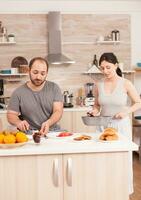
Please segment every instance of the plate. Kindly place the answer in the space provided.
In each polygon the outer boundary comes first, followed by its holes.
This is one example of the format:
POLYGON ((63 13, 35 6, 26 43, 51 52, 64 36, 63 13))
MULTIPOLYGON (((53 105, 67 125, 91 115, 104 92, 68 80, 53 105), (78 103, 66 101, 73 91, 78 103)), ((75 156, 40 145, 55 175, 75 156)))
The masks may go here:
POLYGON ((87 134, 81 134, 79 135, 74 137, 73 140, 76 142, 86 142, 94 140, 93 139, 93 137, 87 134), (75 138, 87 138, 85 137, 90 137, 90 139, 85 139, 75 140, 75 138))
POLYGON ((68 136, 66 136, 58 137, 59 134, 63 132, 49 132, 47 135, 48 138, 57 139, 67 139, 73 137, 75 136, 73 134, 68 136))
POLYGON ((119 138, 118 140, 102 140, 98 139, 97 141, 99 142, 106 143, 110 143, 119 142, 119 138))
POLYGON ((28 142, 21 142, 23 143, 19 143, 9 144, 0 144, 0 148, 8 149, 9 148, 14 148, 22 146, 26 144, 28 142))

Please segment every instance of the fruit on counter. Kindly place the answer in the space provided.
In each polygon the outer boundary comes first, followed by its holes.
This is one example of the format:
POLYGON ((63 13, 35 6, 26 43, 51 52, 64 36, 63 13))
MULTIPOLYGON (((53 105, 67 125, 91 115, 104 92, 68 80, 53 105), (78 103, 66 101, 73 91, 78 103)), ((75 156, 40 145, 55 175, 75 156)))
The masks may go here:
POLYGON ((35 143, 40 143, 41 139, 41 134, 39 132, 35 132, 33 135, 33 139, 35 143))
POLYGON ((20 131, 16 132, 18 131, 13 131, 5 130, 1 132, 0 133, 0 144, 9 144, 20 143, 27 142, 28 140, 28 138, 25 133, 24 133, 20 131))
POLYGON ((68 132, 62 132, 58 134, 57 137, 64 137, 74 135, 72 133, 68 132))
POLYGON ((4 143, 4 134, 0 133, 0 144, 4 143))
POLYGON ((19 130, 16 134, 16 142, 20 143, 21 142, 27 142, 28 140, 28 138, 25 133, 24 133, 20 131, 19 130))
POLYGON ((16 142, 16 137, 12 134, 7 134, 9 135, 5 135, 4 138, 4 143, 7 144, 12 144, 16 142))

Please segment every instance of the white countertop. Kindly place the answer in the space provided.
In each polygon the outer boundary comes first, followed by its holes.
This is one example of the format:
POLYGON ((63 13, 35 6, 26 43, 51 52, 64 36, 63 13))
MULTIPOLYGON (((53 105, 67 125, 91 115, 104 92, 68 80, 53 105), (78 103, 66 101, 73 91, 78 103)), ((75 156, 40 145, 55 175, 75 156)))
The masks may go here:
POLYGON ((5 109, 0 109, 0 114, 7 113, 7 110, 5 109))
MULTIPOLYGON (((62 139, 64 138, 50 138, 46 139, 44 138, 42 139, 40 144, 35 144, 32 139, 23 146, 10 149, 0 149, 0 156, 24 155, 30 155, 49 154, 67 154, 72 153, 70 154, 79 153, 91 153, 110 152, 129 151, 138 150, 138 146, 134 143, 130 141, 126 138, 122 136, 119 137, 121 138, 117 141, 107 142, 102 142, 98 140, 99 136, 99 134, 93 133, 86 134, 92 136, 92 140, 86 141, 75 141, 72 136, 68 138, 62 139)), ((79 135, 81 134, 76 134, 79 135)))
MULTIPOLYGON (((79 111, 77 112, 82 111, 86 111, 87 113, 88 110, 92 110, 92 107, 88 107, 84 106, 83 107, 79 106, 75 106, 71 108, 66 108, 62 109, 64 110, 64 112, 70 111, 74 112, 72 111, 79 111)), ((6 113, 7 113, 7 110, 5 109, 1 109, 0 112, 1 114, 6 113)))

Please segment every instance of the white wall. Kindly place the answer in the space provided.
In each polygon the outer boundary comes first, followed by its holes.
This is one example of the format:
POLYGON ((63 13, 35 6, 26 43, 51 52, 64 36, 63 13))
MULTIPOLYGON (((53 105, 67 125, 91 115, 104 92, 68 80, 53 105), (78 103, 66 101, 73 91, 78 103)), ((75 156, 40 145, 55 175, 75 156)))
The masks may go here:
POLYGON ((129 0, 123 1, 125 0, 119 1, 114 0, 112 1, 108 0, 102 1, 97 1, 93 0, 89 1, 85 0, 74 0, 76 1, 70 0, 63 0, 65 1, 57 0, 40 0, 42 1, 35 0, 13 1, 8 0, 2 1, 0 1, 0 13, 46 13, 49 11, 54 11, 58 10, 64 13, 92 13, 103 14, 126 13, 131 15, 131 32, 132 60, 131 58, 133 67, 137 63, 135 62, 141 61, 141 8, 141 1, 138 0, 134 1, 129 0))
MULTIPOLYGON (((113 1, 108 0, 102 1, 97 1, 93 0, 89 1, 85 0, 77 1, 79 0, 63 0, 65 1, 57 0, 43 0, 41 1, 33 0, 15 1, 5 0, 1 1, 0 2, 0 13, 46 13, 49 11, 56 11, 56 10, 60 11, 64 13, 88 13, 107 14, 122 13, 130 14, 131 16, 131 42, 132 56, 131 61, 133 69, 134 68, 137 62, 141 61, 141 1, 137 0, 136 1, 132 0, 120 1, 113 0, 113 1)), ((139 86, 140 81, 140 77, 138 74, 135 84, 141 94, 141 90, 139 86)))

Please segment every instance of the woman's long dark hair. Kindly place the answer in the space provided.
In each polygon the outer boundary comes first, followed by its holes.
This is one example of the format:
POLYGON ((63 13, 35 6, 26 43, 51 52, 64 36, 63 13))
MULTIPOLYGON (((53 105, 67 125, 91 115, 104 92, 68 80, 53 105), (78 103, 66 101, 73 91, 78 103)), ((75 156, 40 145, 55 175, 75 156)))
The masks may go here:
MULTIPOLYGON (((118 64, 118 61, 116 56, 112 53, 108 53, 110 52, 106 53, 103 53, 100 58, 99 61, 99 66, 100 66, 102 61, 106 61, 113 64, 118 64)), ((120 68, 118 67, 117 66, 116 72, 118 76, 122 77, 122 72, 120 68)))

